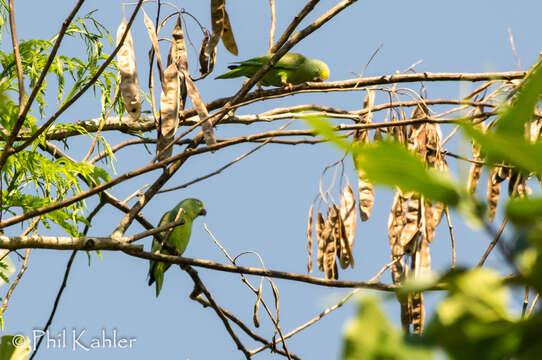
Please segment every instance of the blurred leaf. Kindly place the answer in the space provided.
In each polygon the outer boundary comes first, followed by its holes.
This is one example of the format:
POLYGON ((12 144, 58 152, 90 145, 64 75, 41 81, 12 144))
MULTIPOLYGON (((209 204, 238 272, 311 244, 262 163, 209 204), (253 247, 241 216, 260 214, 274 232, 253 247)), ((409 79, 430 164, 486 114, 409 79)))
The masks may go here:
POLYGON ((343 348, 343 360, 367 360, 378 359, 397 360, 401 359, 408 360, 415 359, 420 360, 433 358, 432 352, 431 348, 420 344, 416 344, 413 339, 409 339, 404 336, 402 332, 391 327, 386 318, 379 308, 377 298, 367 296, 361 299, 357 316, 347 323, 343 348))
POLYGON ((502 113, 497 123, 496 128, 497 133, 515 136, 524 136, 524 127, 527 122, 532 119, 534 108, 539 99, 539 96, 542 92, 542 63, 539 63, 533 70, 528 77, 523 80, 517 96, 514 100, 511 105, 507 106, 502 113))
POLYGON ((542 197, 538 197, 534 198, 517 198, 508 202, 506 208, 506 213, 512 222, 520 224, 527 224, 542 220, 542 197))
POLYGON ((508 164, 516 166, 524 173, 534 172, 539 175, 542 174, 542 162, 538 159, 542 151, 542 143, 530 143, 523 134, 520 135, 506 134, 494 132, 488 133, 484 133, 465 123, 462 127, 466 134, 480 145, 482 149, 482 153, 486 156, 490 163, 495 164, 504 162, 508 164))
POLYGON ((24 337, 20 335, 5 335, 1 337, 0 348, 0 360, 27 360, 31 350, 30 345, 30 341, 28 337, 24 337))
POLYGON ((15 267, 8 254, 0 261, 0 286, 1 286, 6 283, 9 283, 9 276, 10 276, 15 273, 15 267))
POLYGON ((433 318, 427 328, 425 338, 429 344, 442 346, 453 359, 500 359, 517 351, 521 338, 520 333, 516 330, 516 323, 512 321, 507 312, 508 291, 503 285, 497 274, 486 269, 478 269, 467 272, 453 273, 448 277, 449 293, 446 299, 441 302, 433 318))
POLYGON ((450 206, 457 206, 460 199, 460 192, 445 174, 434 169, 428 169, 420 158, 399 143, 390 141, 380 141, 371 146, 358 144, 352 150, 358 168, 363 169, 369 181, 373 183, 378 183, 398 187, 405 192, 415 191, 432 200, 438 201, 450 206))

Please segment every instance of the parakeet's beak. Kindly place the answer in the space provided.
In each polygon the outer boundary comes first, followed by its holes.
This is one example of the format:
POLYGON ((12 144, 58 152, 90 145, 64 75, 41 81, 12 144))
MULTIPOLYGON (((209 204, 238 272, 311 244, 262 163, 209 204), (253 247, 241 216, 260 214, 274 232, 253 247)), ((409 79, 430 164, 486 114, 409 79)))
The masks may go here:
POLYGON ((200 215, 205 216, 207 213, 206 209, 202 208, 204 209, 201 209, 198 215, 200 215))

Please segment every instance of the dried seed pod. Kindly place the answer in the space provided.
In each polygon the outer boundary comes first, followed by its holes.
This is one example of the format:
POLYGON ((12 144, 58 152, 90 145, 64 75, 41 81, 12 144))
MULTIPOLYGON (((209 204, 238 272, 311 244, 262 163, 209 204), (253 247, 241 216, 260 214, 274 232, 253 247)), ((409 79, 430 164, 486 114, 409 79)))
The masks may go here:
POLYGON ((419 233, 420 207, 420 199, 415 197, 411 196, 407 203, 405 221, 405 223, 400 235, 399 242, 407 254, 412 254, 414 250, 413 246, 415 242, 413 240, 419 233))
POLYGON ((488 220, 493 221, 495 217, 499 198, 500 192, 500 185, 501 181, 498 175, 499 167, 491 169, 489 178, 488 183, 487 193, 488 207, 488 220))
POLYGON ((184 36, 182 36, 182 31, 180 23, 179 21, 176 26, 178 32, 175 41, 180 43, 176 45, 176 49, 181 51, 176 51, 174 56, 178 56, 178 64, 179 70, 182 74, 187 91, 196 110, 199 118, 204 121, 201 124, 204 138, 207 146, 215 144, 216 140, 214 133, 213 126, 209 118, 208 112, 201 98, 199 91, 191 78, 187 66, 186 53, 181 50, 186 48, 184 41, 184 36))
POLYGON ((172 145, 165 149, 174 138, 178 125, 179 120, 178 116, 179 106, 179 79, 177 66, 175 64, 171 64, 165 71, 162 91, 160 99, 160 125, 156 150, 157 152, 157 158, 159 161, 171 155, 173 149, 172 145))
POLYGON ((336 262, 337 247, 340 246, 340 233, 339 235, 340 228, 338 222, 339 215, 335 205, 330 211, 326 220, 324 230, 322 235, 325 239, 324 257, 323 262, 326 279, 338 279, 338 270, 336 262))
MULTIPOLYGON (((119 66, 120 76, 120 89, 123 100, 128 113, 134 120, 138 120, 141 113, 141 102, 139 94, 139 88, 136 64, 135 59, 135 52, 134 52, 132 35, 129 29, 124 41, 117 54, 117 58, 119 66)), ((124 17, 117 31, 116 38, 118 45, 127 28, 127 23, 124 17)))
POLYGON ((219 41, 222 37, 224 31, 225 5, 225 0, 211 0, 211 11, 212 33, 204 51, 205 53, 205 58, 210 59, 208 68, 208 72, 212 72, 214 65, 216 57, 216 47, 219 41))
MULTIPOLYGON (((478 163, 473 163, 470 168, 468 177, 467 188, 470 194, 474 194, 476 192, 476 188, 480 178, 482 170, 482 165, 478 163)), ((473 160, 480 162, 484 161, 481 155, 481 149, 479 144, 472 140, 472 150, 473 160)), ((483 110, 477 107, 473 114, 480 114, 483 110)), ((483 125, 476 125, 476 128, 483 130, 483 125)))
POLYGON ((313 228, 313 216, 314 204, 312 204, 309 210, 308 220, 307 233, 307 241, 308 259, 308 263, 307 268, 309 273, 313 272, 312 271, 312 243, 313 231, 312 226, 313 228))
POLYGON ((421 335, 423 331, 425 319, 425 312, 423 298, 423 294, 420 292, 416 292, 411 294, 411 307, 410 312, 411 322, 413 326, 413 334, 417 335, 421 335))
POLYGON ((354 265, 354 260, 352 254, 353 245, 355 236, 356 218, 356 205, 353 190, 348 183, 343 190, 340 205, 340 219, 344 228, 344 236, 341 236, 341 243, 340 262, 341 268, 345 269, 349 264, 353 269, 354 265))
POLYGON ((257 297, 256 301, 254 305, 253 314, 253 322, 256 328, 259 328, 260 324, 259 319, 259 308, 262 296, 262 283, 261 281, 257 292, 257 297))
MULTIPOLYGON (((172 42, 170 50, 168 57, 168 66, 174 62, 178 64, 178 68, 188 68, 187 62, 185 42, 184 41, 184 35, 181 24, 181 18, 182 17, 178 16, 177 21, 172 33, 172 42)), ((179 109, 183 110, 186 104, 187 90, 183 75, 180 88, 180 100, 179 109)))
MULTIPOLYGON (((373 184, 369 182, 366 178, 365 172, 361 169, 358 169, 358 194, 359 202, 358 202, 360 213, 360 217, 362 221, 367 221, 370 217, 372 207, 374 203, 374 191, 373 184)), ((369 143, 368 131, 359 131, 355 132, 354 137, 354 142, 363 143, 369 143)))
POLYGON ((321 212, 318 211, 316 223, 316 231, 318 243, 318 247, 317 262, 318 268, 320 271, 324 271, 324 267, 323 263, 325 246, 326 240, 323 235, 325 227, 325 221, 321 212))
POLYGON ((391 260, 395 261, 392 265, 391 269, 393 282, 397 283, 401 281, 403 274, 402 260, 398 260, 404 255, 404 250, 400 242, 401 233, 404 226, 406 213, 406 204, 407 200, 403 197, 400 191, 396 191, 390 214, 388 221, 388 234, 390 243, 391 255, 391 260))
POLYGON ((205 52, 207 45, 209 41, 209 34, 208 30, 205 30, 204 37, 201 44, 198 58, 200 66, 200 73, 202 76, 208 73, 209 59, 205 52))
POLYGON ((222 41, 225 47, 228 51, 234 55, 238 56, 238 48, 233 35, 232 29, 227 11, 226 11, 224 7, 224 24, 222 37, 222 41))
POLYGON ((149 35, 156 57, 157 67, 158 65, 160 79, 162 83, 162 88, 164 88, 164 73, 158 42, 156 31, 153 21, 151 20, 143 9, 141 9, 144 15, 144 20, 145 26, 149 35))

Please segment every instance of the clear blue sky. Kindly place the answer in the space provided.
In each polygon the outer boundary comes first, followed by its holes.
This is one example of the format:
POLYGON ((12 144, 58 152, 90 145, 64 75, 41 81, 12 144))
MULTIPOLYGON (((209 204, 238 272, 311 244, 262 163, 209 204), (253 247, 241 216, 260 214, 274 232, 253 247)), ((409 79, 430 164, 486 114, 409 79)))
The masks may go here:
MULTIPOLYGON (((295 47, 294 51, 326 61, 331 70, 330 80, 348 79, 361 72, 372 53, 382 43, 383 47, 369 67, 364 76, 391 74, 423 59, 415 69, 420 72, 474 72, 515 70, 517 66, 509 44, 507 28, 512 29, 523 70, 535 62, 542 47, 539 25, 542 4, 534 1, 462 1, 448 2, 422 1, 359 1, 295 47)), ((163 292, 157 300, 146 283, 148 262, 121 253, 103 252, 103 260, 92 254, 90 267, 85 252, 77 255, 68 284, 50 331, 50 337, 56 337, 66 328, 68 339, 67 349, 57 349, 43 343, 37 359, 129 359, 156 356, 179 359, 243 359, 215 313, 188 299, 193 283, 185 273, 174 267, 167 272, 163 292), (119 337, 135 338, 132 349, 115 349, 72 352, 70 340, 72 330, 87 332, 80 338, 87 342, 105 329, 109 337, 116 328, 119 337)), ((209 215, 196 221, 186 256, 226 262, 224 257, 203 229, 204 221, 232 255, 247 250, 258 251, 268 268, 302 273, 306 272, 306 218, 308 209, 318 190, 319 176, 324 167, 340 158, 340 153, 326 144, 295 146, 269 145, 218 176, 180 191, 156 196, 143 212, 150 221, 157 223, 162 213, 185 197, 197 197, 205 202, 209 215)), ((47 319, 62 278, 70 252, 33 250, 29 268, 15 292, 5 315, 6 333, 20 333, 32 336, 32 329, 42 327, 47 319)), ((368 280, 389 260, 387 221, 392 199, 390 191, 378 189, 371 221, 358 225, 354 254, 357 268, 340 272, 341 279, 368 280)), ((227 0, 227 6, 240 54, 236 58, 219 45, 215 75, 225 71, 227 63, 264 54, 268 47, 269 13, 268 0, 251 1, 227 0)), ((276 280, 280 293, 281 327, 287 332, 310 319, 349 291, 276 280)), ((335 359, 340 356, 343 325, 356 309, 350 303, 288 341, 289 350, 306 359, 335 359)), ((17 0, 15 4, 18 34, 21 39, 50 38, 59 28, 74 2, 17 0)), ((237 275, 199 269, 200 275, 219 303, 250 324, 255 299, 237 275)), ((298 95, 242 108, 238 114, 260 113, 274 107, 315 103, 348 109, 360 109, 365 94, 361 92, 298 95)), ((250 149, 255 145, 239 145, 217 153, 193 158, 168 182, 167 187, 181 184, 217 168, 250 149)), ((459 264, 470 265, 478 260, 488 243, 487 235, 470 231, 458 217, 454 216, 459 264)), ((98 8, 95 17, 114 33, 121 19, 120 1, 86 1, 79 15, 98 8)), ((141 86, 145 89, 148 68, 147 54, 150 44, 140 13, 132 26, 141 86)), ((450 264, 450 242, 446 227, 443 222, 431 247, 434 270, 446 270, 450 264)), ((241 80, 215 81, 211 76, 197 84, 205 101, 232 94, 241 86, 241 80)), ((100 103, 90 94, 80 100, 59 121, 66 122, 99 117, 100 103)), ((119 152, 115 166, 119 174, 145 165, 153 156, 132 147, 119 152)), ((110 207, 94 220, 90 235, 108 236, 124 215, 110 207)), ((305 2, 277 0, 277 37, 305 2)), ((209 1, 172 1, 193 14, 206 26, 210 25, 209 1)), ((222 138, 277 128, 278 124, 250 127, 225 125, 215 131, 222 138)), ((126 182, 111 191, 119 198, 123 198, 160 175, 156 172, 139 179, 126 182)), ((457 84, 428 84, 428 98, 457 97, 461 90, 457 84)), ((81 137, 71 141, 69 153, 80 160, 88 148, 89 140, 81 137)), ((324 0, 300 26, 305 26, 339 1, 324 0)), ((81 48, 73 40, 63 43, 61 53, 80 54, 81 48)), ((391 299, 384 304, 394 322, 398 325, 398 305, 391 299)), ((269 338, 274 331, 261 311, 262 327, 257 332, 269 338)), ((188 18, 188 31, 199 48, 199 29, 188 18)), ((488 260, 489 265, 505 272, 500 257, 495 252, 488 260)), ((454 160, 449 161, 457 179, 466 172, 454 160)), ((345 162, 350 183, 355 184, 356 176, 349 160, 345 162)), ((123 135, 107 134, 108 142, 115 144, 124 139, 123 135)), ((259 266, 255 258, 247 256, 240 263, 249 266, 259 266)), ((279 357, 264 351, 255 359, 274 359, 279 357)), ((2 49, 10 49, 8 33, 3 33, 2 49)), ((263 294, 270 304, 274 300, 268 286, 263 294)), ((11 236, 20 233, 20 227, 12 227, 5 232, 11 236)), ((135 223, 130 229, 130 235, 142 230, 135 223)), ((155 5, 145 4, 145 10, 154 14, 155 5)), ((241 335, 248 349, 256 345, 241 335)), ((55 111, 55 102, 52 96, 48 113, 55 111)), ((385 113, 378 113, 373 121, 382 121, 385 113)), ((448 150, 463 151, 453 142, 448 150)), ((521 296, 515 293, 513 301, 518 304, 521 296)), ((192 60, 192 74, 198 72, 192 60)), ((301 122, 290 127, 306 127, 301 122)), ((96 202, 88 200, 89 209, 96 202)), ((164 5, 163 14, 171 10, 164 5)), ((382 280, 391 281, 387 273, 382 280)))

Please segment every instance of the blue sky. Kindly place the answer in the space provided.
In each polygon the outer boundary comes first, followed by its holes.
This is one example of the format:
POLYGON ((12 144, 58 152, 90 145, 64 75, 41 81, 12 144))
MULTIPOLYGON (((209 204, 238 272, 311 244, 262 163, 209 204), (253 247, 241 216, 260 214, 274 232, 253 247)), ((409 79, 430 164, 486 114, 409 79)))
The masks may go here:
MULTIPOLYGON (((326 61, 330 68, 332 81, 351 78, 360 72, 378 45, 384 45, 366 71, 365 76, 391 74, 423 59, 415 69, 419 72, 464 72, 509 71, 517 68, 508 38, 508 27, 513 32, 523 71, 535 62, 542 47, 539 26, 541 2, 469 1, 440 2, 430 1, 359 1, 294 47, 293 51, 326 61)), ((158 299, 146 284, 148 262, 119 253, 102 252, 103 259, 91 254, 90 266, 85 252, 77 255, 65 292, 50 330, 50 336, 58 338, 65 329, 69 342, 64 350, 43 343, 37 359, 127 359, 155 356, 182 359, 243 359, 215 313, 188 299, 192 286, 191 278, 175 267, 167 272, 162 293, 158 299), (73 331, 88 343, 92 337, 101 337, 103 328, 110 338, 115 328, 118 337, 135 338, 131 349, 72 350, 70 341, 73 331)), ((267 268, 302 273, 306 273, 306 218, 309 207, 318 191, 319 177, 324 167, 339 159, 343 155, 327 144, 294 146, 268 145, 217 176, 179 191, 158 195, 142 210, 147 219, 157 224, 162 213, 187 197, 198 197, 206 204, 208 216, 196 220, 186 256, 226 263, 226 259, 203 229, 204 222, 231 255, 250 250, 260 253, 267 268)), ((15 291, 5 315, 6 333, 21 333, 32 337, 32 330, 44 326, 61 282, 70 252, 35 250, 31 254, 29 268, 15 291)), ((197 84, 205 102, 232 94, 241 86, 242 80, 212 80, 214 76, 226 71, 227 63, 265 54, 268 45, 269 21, 268 1, 227 0, 227 8, 239 49, 239 57, 231 56, 220 43, 214 74, 197 84)), ((371 220, 362 224, 358 221, 354 254, 357 267, 339 273, 342 280, 367 280, 389 261, 387 221, 392 199, 392 192, 378 187, 371 220)), ((280 293, 281 327, 287 332, 312 318, 348 292, 276 279, 280 293)), ((356 308, 348 304, 287 341, 289 350, 306 359, 333 359, 340 357, 342 330, 346 321, 356 308)), ((19 0, 15 2, 18 35, 22 39, 51 38, 71 9, 72 1, 42 2, 19 0)), ((202 279, 220 304, 250 324, 255 299, 237 275, 198 269, 202 279)), ((237 114, 253 114, 280 107, 314 103, 347 109, 360 109, 365 95, 364 91, 297 95, 241 108, 237 114)), ((214 170, 256 146, 243 144, 210 154, 192 158, 165 186, 175 186, 214 170)), ((454 214, 453 221, 457 244, 458 263, 467 266, 477 262, 490 240, 484 233, 472 231, 454 214)), ((98 9, 94 16, 114 34, 121 19, 121 4, 115 1, 95 0, 86 2, 79 14, 98 9)), ((140 13, 132 27, 141 86, 144 90, 148 73, 147 54, 150 44, 140 13)), ((448 231, 443 221, 431 246, 434 270, 447 270, 451 261, 448 231)), ((58 120, 71 122, 100 116, 100 101, 88 93, 58 120)), ((115 166, 118 174, 140 167, 152 160, 152 155, 134 147, 119 151, 115 166)), ((89 235, 108 236, 124 216, 110 206, 95 218, 89 235)), ((302 1, 277 1, 277 38, 303 5, 302 1)), ((428 98, 453 98, 474 85, 427 83, 428 98)), ((280 123, 251 126, 222 125, 216 131, 217 137, 224 138, 278 128, 280 123)), ((173 1, 177 6, 190 12, 206 26, 210 26, 209 1, 173 1)), ((155 172, 113 188, 112 193, 121 199, 160 176, 155 172)), ((80 137, 70 142, 69 154, 80 160, 87 151, 91 139, 80 137)), ((338 1, 323 0, 300 26, 306 26, 338 1)), ((383 297, 383 303, 394 323, 398 324, 398 306, 392 298, 383 297)), ((73 40, 67 40, 60 49, 62 53, 81 55, 81 47, 73 40)), ((269 338, 274 333, 271 324, 261 311, 262 326, 257 332, 269 338)), ((188 18, 188 31, 197 49, 201 37, 197 26, 188 18)), ((502 272, 507 272, 499 255, 494 252, 487 264, 502 272)), ((449 159, 455 178, 459 180, 468 168, 449 159)), ((345 173, 352 185, 357 181, 351 160, 345 160, 345 173)), ((127 138, 124 134, 107 133, 107 140, 113 145, 127 138)), ((259 266, 255 256, 244 256, 239 263, 248 266, 259 266)), ((469 150, 455 140, 447 148, 454 153, 469 150)), ((1 47, 5 51, 10 49, 9 37, 5 31, 1 47)), ((194 48, 190 48, 191 72, 196 73, 194 48)), ((255 359, 274 359, 279 357, 264 351, 255 359)), ((271 289, 266 287, 263 295, 271 305, 273 301, 271 289)), ((127 233, 133 234, 142 230, 135 222, 127 233)), ((20 227, 6 229, 8 235, 20 234, 20 227)), ((432 294, 428 296, 429 311, 438 295, 432 294)), ((248 348, 257 347, 252 341, 240 336, 248 348)), ((145 4, 145 11, 154 15, 154 4, 145 4)), ((51 96, 48 114, 55 110, 55 98, 51 96)), ((512 300, 516 307, 522 297, 518 292, 512 300)), ((289 128, 305 128, 305 123, 296 122, 289 128)), ((374 121, 384 121, 383 112, 375 115, 374 121)), ((415 90, 419 90, 419 84, 402 84, 415 90)), ((167 15, 171 10, 164 5, 162 12, 167 15)), ((382 279, 389 283, 389 275, 385 274, 382 279)), ((248 276, 255 284, 260 279, 248 276)), ((89 208, 97 201, 91 198, 89 208)), ((150 238, 142 241, 148 247, 150 238)), ((54 231, 43 234, 62 234, 54 231)))

